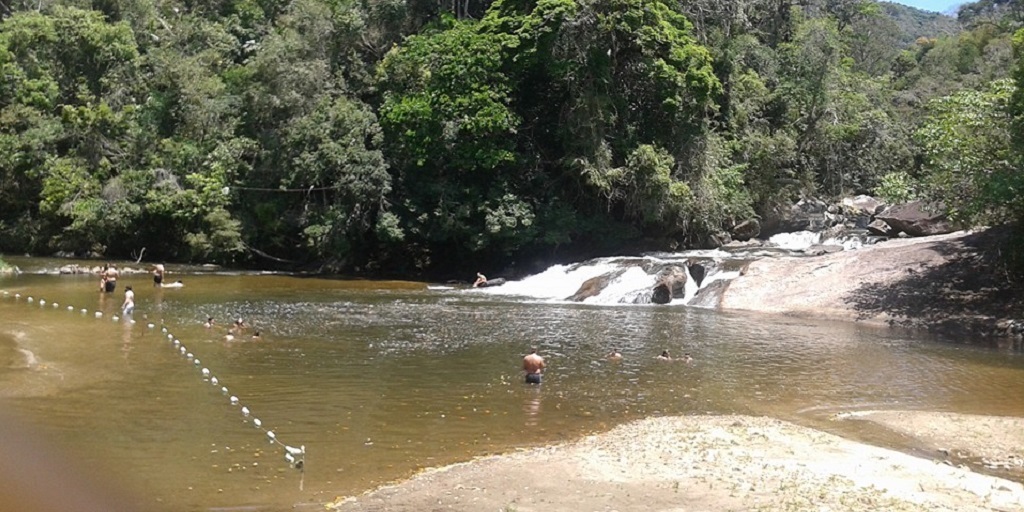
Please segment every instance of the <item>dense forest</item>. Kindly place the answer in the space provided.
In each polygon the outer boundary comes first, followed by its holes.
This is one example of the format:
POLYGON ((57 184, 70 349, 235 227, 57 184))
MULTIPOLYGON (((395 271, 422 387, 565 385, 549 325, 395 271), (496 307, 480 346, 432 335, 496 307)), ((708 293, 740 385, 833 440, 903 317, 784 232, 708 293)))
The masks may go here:
POLYGON ((1018 222, 1024 214, 1024 27, 1024 0, 986 0, 961 6, 955 17, 865 0, 1 0, 0 10, 0 251, 134 258, 145 248, 146 260, 214 262, 240 266, 288 266, 367 274, 471 276, 477 269, 530 270, 541 264, 599 254, 715 245, 740 221, 768 216, 801 198, 873 194, 891 201, 935 199, 965 226, 1018 222))

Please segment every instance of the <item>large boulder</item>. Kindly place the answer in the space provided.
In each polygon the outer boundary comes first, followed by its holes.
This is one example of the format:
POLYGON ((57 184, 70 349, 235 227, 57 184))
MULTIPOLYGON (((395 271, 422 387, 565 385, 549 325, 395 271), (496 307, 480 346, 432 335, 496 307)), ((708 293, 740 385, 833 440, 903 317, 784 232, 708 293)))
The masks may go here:
POLYGON ((909 203, 891 206, 887 208, 882 212, 876 215, 876 219, 884 222, 897 232, 902 232, 914 237, 927 236, 951 233, 957 230, 949 221, 947 216, 942 210, 941 205, 933 204, 926 204, 920 201, 914 201, 909 203))
POLYGON ((688 272, 686 267, 673 265, 660 270, 656 283, 652 291, 651 302, 657 304, 668 304, 674 298, 683 298, 685 295, 685 287, 688 277, 688 272))
POLYGON ((734 226, 730 231, 731 236, 733 240, 742 241, 748 241, 759 236, 761 229, 760 222, 756 219, 748 219, 734 226))
POLYGON ((826 218, 830 206, 823 201, 811 198, 801 200, 787 208, 781 208, 769 213, 761 222, 760 237, 767 238, 780 233, 807 231, 817 231, 832 226, 832 221, 826 218))
POLYGON ((714 309, 718 307, 722 296, 729 284, 729 280, 717 280, 710 283, 706 286, 700 289, 688 304, 689 306, 714 309))
POLYGON ((845 210, 855 215, 862 215, 871 216, 875 215, 884 209, 884 202, 867 195, 859 195, 854 197, 847 197, 842 200, 842 204, 845 210))
POLYGON ((599 295, 608 285, 613 279, 621 275, 625 272, 625 268, 616 271, 594 277, 585 281, 578 289, 576 293, 566 299, 569 301, 581 302, 591 297, 599 295))
POLYGON ((895 230, 884 221, 879 219, 876 219, 868 224, 866 228, 870 233, 881 236, 892 237, 898 235, 898 231, 895 230))

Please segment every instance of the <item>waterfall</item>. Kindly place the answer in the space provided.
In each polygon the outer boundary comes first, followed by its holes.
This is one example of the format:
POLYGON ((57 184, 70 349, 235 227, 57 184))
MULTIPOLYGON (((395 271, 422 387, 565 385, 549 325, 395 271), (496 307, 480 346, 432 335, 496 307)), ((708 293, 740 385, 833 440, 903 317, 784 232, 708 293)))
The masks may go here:
MULTIPOLYGON (((703 285, 725 278, 735 277, 739 272, 725 272, 720 270, 720 264, 705 251, 696 252, 668 253, 638 257, 613 257, 601 258, 571 265, 555 265, 542 272, 517 281, 508 281, 502 286, 472 289, 472 293, 488 295, 516 297, 545 301, 564 302, 579 302, 598 305, 631 304, 651 304, 653 289, 663 277, 659 274, 665 269, 674 267, 685 270, 686 279, 683 288, 683 296, 674 298, 670 305, 685 305, 698 294, 703 285), (705 266, 705 275, 700 287, 697 283, 690 262, 705 266), (591 280, 597 280, 592 293, 577 300, 569 299, 586 288, 591 280)), ((719 258, 729 255, 725 253, 718 253, 719 258)))
POLYGON ((678 284, 680 274, 685 273, 686 279, 681 291, 676 289, 669 304, 711 308, 716 307, 729 281, 739 276, 742 269, 751 261, 761 258, 788 256, 808 257, 822 253, 822 246, 829 247, 825 252, 837 250, 854 250, 879 239, 862 230, 855 230, 828 237, 821 232, 804 231, 778 234, 765 241, 754 244, 710 250, 697 250, 674 253, 653 253, 638 257, 605 257, 569 265, 555 265, 542 272, 517 281, 510 280, 501 286, 473 289, 471 293, 522 298, 529 300, 560 302, 577 302, 600 305, 629 304, 651 304, 654 290, 667 276, 678 284), (703 276, 699 282, 694 276, 703 276))

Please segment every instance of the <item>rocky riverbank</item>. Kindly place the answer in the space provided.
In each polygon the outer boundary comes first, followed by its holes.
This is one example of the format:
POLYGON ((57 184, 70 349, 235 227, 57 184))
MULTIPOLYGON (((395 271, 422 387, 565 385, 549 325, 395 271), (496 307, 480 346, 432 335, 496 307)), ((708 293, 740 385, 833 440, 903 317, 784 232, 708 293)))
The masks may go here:
POLYGON ((608 432, 558 446, 531 449, 424 472, 407 481, 356 497, 340 497, 326 507, 334 511, 493 510, 502 511, 661 510, 723 511, 727 510, 960 511, 1024 511, 1024 487, 1015 481, 977 473, 948 460, 948 452, 983 453, 999 441, 999 454, 1024 454, 1024 436, 1013 434, 996 439, 989 436, 1001 432, 1024 432, 1024 419, 905 412, 858 416, 915 437, 921 446, 943 446, 933 450, 934 457, 924 458, 848 440, 820 431, 769 418, 738 416, 696 416, 651 418, 618 427, 608 432), (938 425, 956 426, 956 436, 942 434, 942 428, 923 428, 938 418, 938 425))
POLYGON ((765 258, 750 263, 722 294, 719 308, 856 321, 939 331, 987 335, 1009 335, 1019 339, 1024 326, 1024 291, 1008 277, 998 259, 998 249, 1005 233, 999 229, 903 239, 894 239, 858 249, 808 257, 765 258))

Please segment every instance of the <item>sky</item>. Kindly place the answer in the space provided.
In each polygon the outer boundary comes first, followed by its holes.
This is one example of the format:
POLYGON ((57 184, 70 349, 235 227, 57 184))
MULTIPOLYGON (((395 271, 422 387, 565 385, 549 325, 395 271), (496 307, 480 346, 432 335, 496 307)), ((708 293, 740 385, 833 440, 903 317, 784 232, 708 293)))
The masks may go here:
POLYGON ((961 0, 889 0, 897 3, 914 7, 924 10, 944 13, 951 12, 954 7, 967 1, 961 0))

